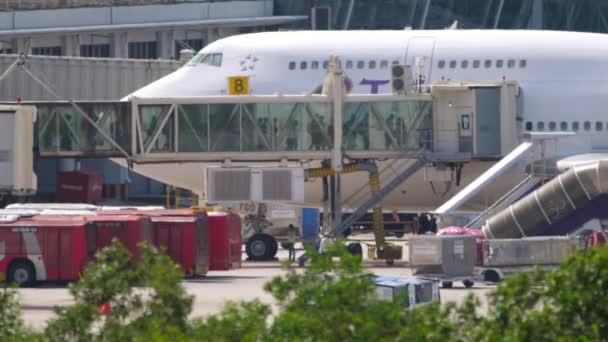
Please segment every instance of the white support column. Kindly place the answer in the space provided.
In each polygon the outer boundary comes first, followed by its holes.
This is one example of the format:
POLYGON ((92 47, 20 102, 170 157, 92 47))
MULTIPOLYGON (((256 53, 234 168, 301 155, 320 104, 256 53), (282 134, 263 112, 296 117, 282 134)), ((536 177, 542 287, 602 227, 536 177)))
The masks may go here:
POLYGON ((128 58, 128 34, 125 32, 118 32, 112 34, 111 43, 111 56, 115 58, 128 58))
POLYGON ((75 57, 79 57, 80 55, 80 46, 81 38, 79 34, 75 34, 77 35, 69 35, 65 36, 62 38, 63 44, 63 55, 68 56, 75 57))
POLYGON ((175 59, 175 34, 173 30, 168 31, 162 31, 156 32, 156 37, 158 49, 158 57, 161 59, 175 59))

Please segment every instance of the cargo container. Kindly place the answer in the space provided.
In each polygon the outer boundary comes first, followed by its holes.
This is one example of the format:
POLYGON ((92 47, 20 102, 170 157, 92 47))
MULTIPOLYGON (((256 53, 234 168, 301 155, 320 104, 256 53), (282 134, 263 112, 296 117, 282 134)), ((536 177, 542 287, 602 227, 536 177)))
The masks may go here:
POLYGON ((476 244, 476 265, 480 267, 483 263, 483 242, 485 238, 481 229, 476 229, 466 228, 453 226, 440 229, 436 235, 440 236, 447 235, 452 236, 467 235, 474 236, 476 244))
POLYGON ((99 216, 124 214, 151 217, 152 229, 152 242, 156 247, 166 247, 166 252, 176 264, 180 265, 186 275, 205 275, 209 269, 209 250, 208 221, 206 212, 189 209, 163 209, 142 207, 133 209, 125 207, 125 209, 113 210, 108 209, 96 211, 99 216))
POLYGON ((88 239, 86 234, 90 224, 85 221, 65 220, 51 220, 37 221, 29 219, 20 219, 16 216, 11 217, 5 216, 0 222, 0 245, 2 252, 2 257, 0 261, 0 271, 9 282, 14 282, 21 286, 30 286, 39 281, 66 281, 78 279, 80 274, 97 249, 95 241, 88 239))
POLYGON ((167 254, 174 262, 180 266, 185 274, 191 276, 201 276, 206 274, 209 269, 209 250, 207 221, 205 216, 196 215, 198 216, 157 216, 151 218, 152 226, 152 241, 154 245, 165 250, 167 254))
POLYGON ((409 239, 408 258, 411 267, 414 268, 415 274, 421 275, 442 280, 444 287, 451 287, 453 281, 462 281, 467 288, 473 286, 474 270, 477 257, 475 237, 462 235, 456 236, 442 235, 444 236, 414 236, 409 239))
POLYGON ((93 203, 102 198, 103 177, 103 173, 92 171, 73 171, 71 172, 60 172, 57 174, 56 189, 56 199, 58 202, 69 203, 93 203))
POLYGON ((72 216, 46 215, 40 215, 32 218, 32 220, 44 222, 55 221, 63 221, 84 222, 88 223, 87 228, 87 243, 99 249, 111 245, 113 238, 119 240, 132 255, 132 264, 138 262, 141 256, 141 252, 138 243, 145 241, 152 243, 152 230, 150 218, 144 216, 134 215, 96 215, 86 216, 76 215, 72 216))
POLYGON ((511 239, 493 239, 484 241, 484 258, 483 267, 493 266, 552 265, 560 264, 580 246, 579 239, 571 237, 529 237, 531 238, 511 239))
POLYGON ((536 266, 549 271, 556 268, 579 248, 584 248, 584 241, 575 236, 553 236, 551 237, 533 237, 517 239, 498 239, 484 240, 483 245, 483 265, 477 271, 481 280, 487 282, 499 282, 505 277, 515 273, 532 271, 536 266))
POLYGON ((211 271, 216 270, 227 270, 241 267, 242 249, 241 221, 239 216, 233 213, 217 212, 208 213, 209 225, 209 254, 210 258, 209 262, 211 271))

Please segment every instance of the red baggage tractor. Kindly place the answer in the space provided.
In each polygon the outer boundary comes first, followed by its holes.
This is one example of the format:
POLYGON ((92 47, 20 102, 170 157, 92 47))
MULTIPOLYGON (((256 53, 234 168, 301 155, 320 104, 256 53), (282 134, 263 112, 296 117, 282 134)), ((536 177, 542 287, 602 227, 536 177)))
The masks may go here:
POLYGON ((96 249, 95 246, 89 245, 85 234, 89 225, 85 221, 65 220, 34 220, 3 217, 0 227, 0 245, 2 252, 2 258, 0 258, 0 271, 8 281, 14 281, 23 286, 28 286, 37 281, 59 281, 76 280, 84 269, 88 261, 96 249))
POLYGON ((216 270, 227 270, 241 267, 242 251, 242 244, 241 221, 239 216, 233 213, 217 212, 208 212, 209 226, 209 244, 210 258, 209 262, 211 271, 216 270))
POLYGON ((101 173, 92 171, 75 171, 71 172, 60 172, 57 174, 56 189, 56 199, 58 202, 77 203, 92 203, 98 201, 102 196, 103 180, 103 176, 101 173))

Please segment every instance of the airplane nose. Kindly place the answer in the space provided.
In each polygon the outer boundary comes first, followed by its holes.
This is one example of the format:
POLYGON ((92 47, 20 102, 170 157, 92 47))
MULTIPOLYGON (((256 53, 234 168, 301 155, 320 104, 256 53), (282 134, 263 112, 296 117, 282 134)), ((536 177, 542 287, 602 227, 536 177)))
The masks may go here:
POLYGON ((213 75, 197 68, 188 67, 186 66, 139 89, 122 99, 127 100, 131 97, 145 98, 176 97, 190 97, 210 95, 215 95, 220 93, 219 85, 214 80, 213 75))

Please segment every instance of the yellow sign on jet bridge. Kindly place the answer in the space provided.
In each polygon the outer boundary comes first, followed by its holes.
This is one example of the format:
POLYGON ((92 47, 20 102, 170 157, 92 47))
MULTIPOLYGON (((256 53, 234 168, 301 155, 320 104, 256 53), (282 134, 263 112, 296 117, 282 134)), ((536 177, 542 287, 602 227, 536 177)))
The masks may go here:
POLYGON ((237 76, 233 77, 229 77, 228 79, 229 87, 229 94, 232 95, 248 95, 249 93, 249 77, 247 76, 237 76))

